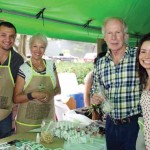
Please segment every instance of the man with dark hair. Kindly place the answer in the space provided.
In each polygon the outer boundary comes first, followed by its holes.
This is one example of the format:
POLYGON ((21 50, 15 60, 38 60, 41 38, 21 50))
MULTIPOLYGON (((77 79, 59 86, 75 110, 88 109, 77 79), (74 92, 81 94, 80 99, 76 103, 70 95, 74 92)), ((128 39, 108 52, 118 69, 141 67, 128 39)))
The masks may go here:
POLYGON ((12 113, 13 103, 12 99, 13 93, 14 83, 15 83, 19 67, 24 61, 23 59, 18 53, 13 50, 13 46, 15 42, 16 36, 16 29, 14 25, 12 23, 8 22, 0 22, 0 139, 11 135, 12 123, 12 113))

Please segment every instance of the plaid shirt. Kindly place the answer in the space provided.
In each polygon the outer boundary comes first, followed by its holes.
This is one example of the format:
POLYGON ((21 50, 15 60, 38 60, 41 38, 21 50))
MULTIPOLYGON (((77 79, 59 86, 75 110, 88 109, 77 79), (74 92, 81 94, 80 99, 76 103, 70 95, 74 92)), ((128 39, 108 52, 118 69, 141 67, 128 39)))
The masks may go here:
POLYGON ((119 64, 115 65, 111 57, 110 52, 109 50, 106 55, 106 56, 99 59, 96 64, 94 68, 93 79, 93 85, 91 91, 91 95, 93 95, 98 90, 99 86, 103 87, 104 89, 104 93, 109 101, 110 101, 113 107, 113 109, 110 114, 111 117, 115 119, 120 119, 135 115, 141 113, 140 100, 141 93, 142 89, 142 87, 139 80, 138 74, 136 70, 136 49, 130 48, 127 47, 125 53, 124 57, 121 59, 119 64))

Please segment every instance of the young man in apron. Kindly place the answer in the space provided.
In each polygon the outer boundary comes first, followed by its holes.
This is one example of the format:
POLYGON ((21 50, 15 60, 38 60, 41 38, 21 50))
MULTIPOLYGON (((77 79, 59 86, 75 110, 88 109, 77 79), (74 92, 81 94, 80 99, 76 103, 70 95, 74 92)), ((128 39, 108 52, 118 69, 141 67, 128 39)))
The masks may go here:
POLYGON ((20 65, 24 62, 22 57, 17 53, 14 51, 12 47, 13 47, 16 37, 16 29, 13 24, 12 24, 8 22, 1 22, 0 25, 0 138, 3 138, 11 135, 12 123, 12 114, 13 102, 12 100, 14 85, 19 68, 20 65))

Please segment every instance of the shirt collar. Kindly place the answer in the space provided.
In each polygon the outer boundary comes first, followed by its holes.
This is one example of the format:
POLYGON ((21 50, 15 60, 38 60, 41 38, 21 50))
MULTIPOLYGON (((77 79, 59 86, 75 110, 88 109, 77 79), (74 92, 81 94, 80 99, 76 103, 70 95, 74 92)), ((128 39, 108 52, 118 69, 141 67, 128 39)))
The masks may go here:
MULTIPOLYGON (((133 54, 131 50, 130 52, 130 48, 127 46, 126 48, 124 57, 128 55, 130 55, 132 58, 133 54)), ((108 49, 108 50, 105 56, 106 56, 107 60, 110 59, 108 60, 112 60, 110 49, 108 49)))

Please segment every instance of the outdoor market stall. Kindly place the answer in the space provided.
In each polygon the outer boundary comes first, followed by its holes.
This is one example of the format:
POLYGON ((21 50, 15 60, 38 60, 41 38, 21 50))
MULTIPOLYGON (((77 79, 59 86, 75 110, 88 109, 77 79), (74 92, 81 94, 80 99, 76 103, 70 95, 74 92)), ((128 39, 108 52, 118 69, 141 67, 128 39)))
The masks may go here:
POLYGON ((60 121, 44 120, 41 125, 41 128, 39 128, 31 130, 27 133, 23 133, 15 134, 9 137, 0 140, 0 150, 2 146, 4 150, 6 150, 5 147, 11 146, 12 142, 14 144, 16 149, 19 150, 25 149, 23 148, 29 147, 29 149, 44 150, 50 149, 55 150, 78 150, 76 149, 85 150, 91 150, 91 148, 94 150, 106 150, 105 137, 104 135, 100 134, 99 130, 99 126, 98 123, 90 119, 85 116, 80 114, 76 114, 75 112, 67 113, 63 121, 60 121))

